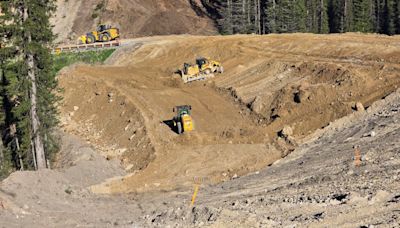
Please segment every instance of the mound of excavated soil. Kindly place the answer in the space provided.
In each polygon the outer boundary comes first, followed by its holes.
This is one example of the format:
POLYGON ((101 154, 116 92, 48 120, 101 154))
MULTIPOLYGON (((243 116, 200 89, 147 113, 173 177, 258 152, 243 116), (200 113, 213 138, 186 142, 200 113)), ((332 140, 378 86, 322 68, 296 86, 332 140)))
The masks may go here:
POLYGON ((122 38, 133 37, 156 35, 181 34, 204 34, 202 35, 216 34, 216 29, 212 20, 207 17, 203 10, 201 3, 193 1, 179 0, 115 0, 117 1, 93 0, 82 1, 76 0, 58 0, 57 3, 58 8, 55 16, 51 21, 55 25, 54 32, 59 35, 57 41, 64 42, 75 42, 75 39, 79 36, 93 30, 98 23, 106 23, 120 28, 122 38), (194 3, 197 7, 190 5, 194 3))
POLYGON ((386 96, 395 90, 400 84, 400 66, 399 37, 349 34, 343 35, 322 35, 297 34, 291 35, 209 37, 160 37, 139 40, 142 45, 132 54, 123 49, 107 62, 114 64, 107 66, 79 66, 59 77, 61 86, 65 88, 65 100, 62 109, 66 129, 84 137, 103 151, 104 155, 121 159, 126 168, 136 172, 127 177, 92 187, 95 192, 107 193, 172 189, 192 183, 193 178, 202 177, 218 182, 258 170, 285 156, 295 147, 297 142, 317 129, 327 126, 333 121, 355 111, 357 101, 367 107, 374 101, 386 96), (179 82, 179 76, 173 74, 184 62, 193 61, 196 56, 206 56, 222 61, 227 72, 207 81, 185 85, 179 82), (163 122, 173 117, 172 107, 183 104, 192 104, 196 131, 179 137, 163 122), (285 126, 284 138, 279 138, 280 132, 285 126))

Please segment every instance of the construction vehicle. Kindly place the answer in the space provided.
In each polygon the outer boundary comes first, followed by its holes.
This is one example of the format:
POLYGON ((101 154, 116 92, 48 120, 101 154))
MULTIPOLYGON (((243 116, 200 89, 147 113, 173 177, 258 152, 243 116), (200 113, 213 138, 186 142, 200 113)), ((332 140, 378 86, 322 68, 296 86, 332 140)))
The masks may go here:
POLYGON ((214 73, 223 73, 224 70, 220 62, 215 61, 207 58, 202 57, 196 59, 196 64, 194 65, 186 63, 184 63, 184 66, 182 70, 180 70, 182 79, 185 83, 187 83, 200 80, 204 80, 210 77, 214 77, 214 73))
POLYGON ((189 105, 183 105, 181 106, 176 106, 173 110, 174 114, 175 112, 176 114, 173 119, 173 126, 175 127, 176 131, 178 134, 182 134, 184 132, 189 132, 194 130, 194 126, 193 121, 191 115, 191 111, 192 107, 189 105))
POLYGON ((97 27, 96 31, 93 31, 86 34, 78 38, 78 44, 89 44, 97 42, 108 42, 116 39, 119 38, 120 34, 119 29, 111 26, 102 24, 97 27))

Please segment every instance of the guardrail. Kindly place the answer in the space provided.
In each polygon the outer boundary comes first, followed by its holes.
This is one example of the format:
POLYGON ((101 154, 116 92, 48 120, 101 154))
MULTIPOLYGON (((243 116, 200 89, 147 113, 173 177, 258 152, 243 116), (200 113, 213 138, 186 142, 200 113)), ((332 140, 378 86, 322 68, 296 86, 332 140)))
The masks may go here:
POLYGON ((53 49, 52 52, 53 53, 58 54, 64 52, 77 52, 94 50, 101 49, 113 48, 120 47, 121 45, 121 41, 117 40, 109 42, 101 42, 89 44, 73 45, 60 46, 53 49))

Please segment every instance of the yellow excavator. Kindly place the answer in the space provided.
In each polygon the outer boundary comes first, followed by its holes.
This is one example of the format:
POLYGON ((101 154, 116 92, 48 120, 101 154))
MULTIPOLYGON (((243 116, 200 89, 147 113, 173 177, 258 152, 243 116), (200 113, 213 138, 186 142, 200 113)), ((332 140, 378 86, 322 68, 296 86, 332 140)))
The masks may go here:
POLYGON ((109 25, 106 25, 102 24, 97 27, 96 31, 93 31, 86 34, 78 38, 78 44, 89 44, 97 42, 106 42, 114 40, 120 37, 120 33, 118 28, 115 28, 109 25))
POLYGON ((182 70, 180 70, 182 79, 185 83, 187 83, 200 80, 204 80, 208 78, 209 77, 213 77, 215 72, 216 73, 223 73, 224 69, 220 62, 212 60, 208 58, 201 57, 196 59, 196 64, 192 65, 193 64, 184 63, 184 66, 182 70))
POLYGON ((173 110, 176 114, 173 119, 173 124, 178 134, 181 134, 185 132, 189 132, 194 130, 194 124, 191 115, 191 111, 192 107, 189 105, 184 105, 180 106, 176 106, 173 110))

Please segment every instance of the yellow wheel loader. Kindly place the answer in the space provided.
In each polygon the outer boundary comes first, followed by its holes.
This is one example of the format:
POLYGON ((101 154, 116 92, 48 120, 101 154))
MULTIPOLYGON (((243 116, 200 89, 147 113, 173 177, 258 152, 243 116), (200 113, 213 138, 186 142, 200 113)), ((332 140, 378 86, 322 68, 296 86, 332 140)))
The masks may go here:
POLYGON ((114 40, 120 37, 120 33, 118 28, 114 28, 109 25, 99 25, 96 30, 86 34, 78 38, 78 44, 89 44, 97 42, 106 42, 114 40))
POLYGON ((189 132, 194 130, 194 124, 191 115, 191 111, 192 107, 189 105, 184 105, 180 106, 176 106, 173 110, 176 114, 174 118, 173 119, 173 124, 177 133, 180 134, 184 133, 185 132, 189 132))
POLYGON ((200 80, 204 80, 210 77, 214 77, 214 73, 223 73, 224 69, 220 62, 201 57, 196 59, 196 64, 194 65, 189 64, 184 62, 184 66, 182 70, 180 70, 182 79, 185 83, 187 83, 200 80))

